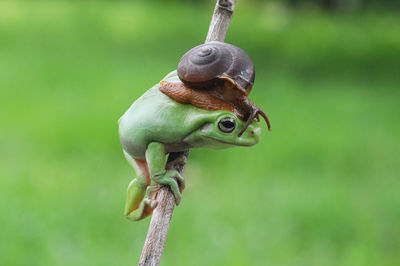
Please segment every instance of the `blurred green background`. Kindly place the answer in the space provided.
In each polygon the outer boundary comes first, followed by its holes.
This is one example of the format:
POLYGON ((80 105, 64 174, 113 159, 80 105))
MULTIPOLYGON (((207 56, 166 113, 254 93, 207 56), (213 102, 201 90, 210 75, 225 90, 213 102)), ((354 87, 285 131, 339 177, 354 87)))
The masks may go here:
MULTIPOLYGON (((187 187, 181 204, 174 213, 161 265, 400 265, 400 143, 399 139, 400 95, 400 17, 394 1, 379 5, 371 1, 337 1, 338 5, 324 5, 325 1, 307 1, 305 5, 297 1, 239 1, 226 40, 243 48, 254 60, 257 72, 255 85, 250 98, 267 112, 272 124, 272 132, 264 134, 260 144, 250 148, 235 148, 227 150, 192 150, 186 172, 187 187)), ((117 120, 136 98, 176 67, 184 52, 204 41, 214 6, 213 0, 200 3, 193 1, 129 1, 1 1, 0 9, 0 265, 135 265, 139 258, 150 218, 133 224, 123 217, 126 188, 134 174, 122 154, 117 131, 117 120)))

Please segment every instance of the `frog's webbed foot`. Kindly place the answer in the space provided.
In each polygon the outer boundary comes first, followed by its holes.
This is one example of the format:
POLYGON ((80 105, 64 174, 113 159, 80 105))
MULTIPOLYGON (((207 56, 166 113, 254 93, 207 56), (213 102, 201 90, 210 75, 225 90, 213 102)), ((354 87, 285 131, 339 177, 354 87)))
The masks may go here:
POLYGON ((147 198, 144 199, 145 204, 153 210, 157 207, 158 203, 158 201, 156 200, 151 199, 147 198))
POLYGON ((153 210, 157 207, 158 203, 157 198, 157 193, 160 188, 160 185, 156 184, 155 185, 149 186, 146 189, 146 195, 140 203, 138 208, 134 210, 129 213, 125 212, 125 216, 129 219, 135 221, 142 219, 152 214, 153 210))
POLYGON ((162 185, 166 185, 170 187, 175 197, 176 206, 177 204, 178 206, 181 200, 181 193, 185 186, 185 182, 183 176, 177 171, 173 169, 165 171, 163 174, 157 174, 152 177, 155 182, 162 185))
POLYGON ((148 198, 144 198, 140 203, 138 208, 130 212, 125 212, 125 215, 129 220, 136 221, 140 220, 150 215, 157 206, 158 202, 155 200, 148 198))
POLYGON ((152 214, 158 203, 156 199, 156 195, 155 191, 159 190, 159 185, 153 186, 148 186, 146 181, 144 184, 140 176, 132 180, 128 187, 127 192, 127 197, 125 209, 125 214, 126 218, 133 221, 137 221, 142 219, 152 214))
POLYGON ((148 198, 156 200, 155 199, 157 198, 157 194, 159 190, 161 187, 160 185, 156 183, 156 184, 149 186, 146 188, 146 195, 148 195, 148 198))

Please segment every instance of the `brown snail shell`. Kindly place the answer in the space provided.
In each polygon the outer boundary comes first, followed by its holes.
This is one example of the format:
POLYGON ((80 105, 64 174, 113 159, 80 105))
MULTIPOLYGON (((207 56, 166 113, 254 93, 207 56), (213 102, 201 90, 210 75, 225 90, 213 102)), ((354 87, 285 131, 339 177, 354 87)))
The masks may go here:
POLYGON ((250 57, 239 47, 226 43, 215 41, 194 47, 184 54, 179 63, 177 71, 179 77, 183 83, 192 88, 205 88, 211 86, 219 80, 225 80, 232 83, 233 87, 246 95, 250 93, 254 83, 255 75, 254 65, 250 57))
POLYGON ((241 49, 233 45, 221 42, 214 41, 194 47, 184 54, 179 63, 177 71, 179 77, 182 82, 176 82, 162 81, 160 84, 160 90, 165 94, 176 101, 183 104, 190 104, 202 109, 209 110, 228 110, 233 112, 242 120, 246 122, 242 130, 239 134, 239 138, 255 118, 260 122, 259 115, 264 118, 270 131, 270 124, 268 118, 263 110, 256 106, 247 96, 250 92, 253 86, 255 77, 254 64, 248 55, 241 49))

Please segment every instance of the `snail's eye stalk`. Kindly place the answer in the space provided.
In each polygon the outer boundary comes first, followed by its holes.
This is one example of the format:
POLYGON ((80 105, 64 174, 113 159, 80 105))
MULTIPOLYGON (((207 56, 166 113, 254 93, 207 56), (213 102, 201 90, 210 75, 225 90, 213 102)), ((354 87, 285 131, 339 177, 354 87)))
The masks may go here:
POLYGON ((257 113, 257 117, 258 121, 260 121, 258 117, 258 114, 261 114, 262 118, 263 117, 267 124, 268 130, 269 131, 271 131, 271 125, 269 120, 267 116, 263 110, 259 109, 258 109, 257 113))
POLYGON ((258 107, 255 107, 250 115, 247 120, 246 123, 243 128, 238 135, 239 138, 244 132, 245 132, 248 127, 253 121, 256 118, 258 122, 260 121, 259 116, 260 115, 263 117, 266 122, 268 127, 268 131, 271 131, 271 126, 268 118, 264 111, 258 107))

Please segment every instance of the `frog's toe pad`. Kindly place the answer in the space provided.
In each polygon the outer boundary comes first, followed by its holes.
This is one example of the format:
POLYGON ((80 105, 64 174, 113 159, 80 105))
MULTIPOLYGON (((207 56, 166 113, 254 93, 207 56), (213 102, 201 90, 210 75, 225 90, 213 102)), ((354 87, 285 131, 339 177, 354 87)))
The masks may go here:
POLYGON ((152 209, 156 208, 158 204, 158 201, 156 200, 150 200, 149 205, 152 209))
POLYGON ((152 209, 156 208, 157 204, 158 206, 158 201, 153 199, 146 198, 145 200, 145 204, 151 208, 152 209))

